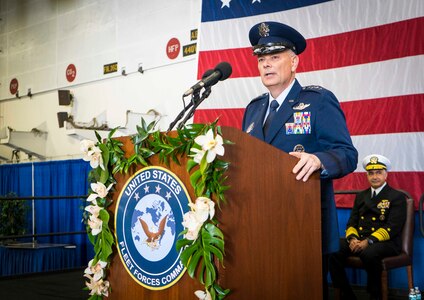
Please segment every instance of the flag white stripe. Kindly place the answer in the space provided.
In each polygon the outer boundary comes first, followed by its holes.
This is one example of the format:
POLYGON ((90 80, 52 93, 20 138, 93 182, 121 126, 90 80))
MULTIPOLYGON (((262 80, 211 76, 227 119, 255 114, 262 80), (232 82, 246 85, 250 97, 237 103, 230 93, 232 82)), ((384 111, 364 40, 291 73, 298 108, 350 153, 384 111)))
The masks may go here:
POLYGON ((420 0, 366 0, 366 6, 363 0, 341 0, 337 1, 332 1, 310 6, 279 12, 242 18, 202 23, 200 33, 200 51, 237 48, 250 46, 248 35, 250 29, 253 25, 265 20, 283 22, 295 28, 304 35, 306 39, 341 33, 376 26, 387 24, 414 18, 420 17, 424 15, 424 1, 420 0))
POLYGON ((380 134, 369 135, 353 136, 352 139, 354 145, 358 151, 359 162, 356 171, 364 172, 360 161, 362 158, 370 154, 375 153, 381 154, 391 159, 392 167, 392 171, 410 171, 424 171, 424 159, 422 159, 422 154, 424 147, 424 132, 412 132, 410 133, 380 134))

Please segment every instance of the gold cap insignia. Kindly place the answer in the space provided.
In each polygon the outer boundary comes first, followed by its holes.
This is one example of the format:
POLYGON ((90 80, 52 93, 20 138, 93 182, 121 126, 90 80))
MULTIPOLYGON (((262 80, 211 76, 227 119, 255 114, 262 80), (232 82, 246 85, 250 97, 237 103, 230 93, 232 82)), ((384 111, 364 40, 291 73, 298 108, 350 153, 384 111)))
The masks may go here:
POLYGON ((370 158, 370 163, 372 164, 374 164, 378 163, 378 157, 374 156, 370 158))
POLYGON ((259 30, 259 34, 261 37, 265 37, 269 36, 269 32, 270 30, 268 25, 264 23, 261 23, 258 28, 259 30))

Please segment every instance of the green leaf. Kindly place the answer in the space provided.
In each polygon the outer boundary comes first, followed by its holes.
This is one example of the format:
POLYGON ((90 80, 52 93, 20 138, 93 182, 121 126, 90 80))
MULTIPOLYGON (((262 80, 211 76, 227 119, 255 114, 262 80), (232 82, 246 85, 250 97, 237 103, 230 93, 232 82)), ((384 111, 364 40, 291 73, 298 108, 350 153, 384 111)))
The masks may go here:
POLYGON ((191 244, 192 244, 193 241, 192 241, 185 239, 181 239, 177 240, 176 245, 176 249, 178 253, 182 248, 183 248, 191 244))
POLYGON ((207 163, 206 156, 208 155, 204 155, 200 163, 200 171, 202 174, 206 173, 208 166, 209 168, 209 163, 207 163))
POLYGON ((180 258, 181 258, 182 263, 187 267, 188 267, 188 263, 190 259, 194 252, 198 250, 199 246, 199 245, 195 243, 185 249, 184 250, 181 254, 180 258))
POLYGON ((99 143, 103 142, 102 141, 102 139, 100 135, 99 135, 97 131, 93 131, 95 132, 95 135, 99 143))
POLYGON ((104 222, 108 222, 110 217, 108 211, 104 209, 101 209, 99 212, 99 218, 104 222))
POLYGON ((198 165, 193 159, 189 159, 187 162, 186 170, 189 172, 191 172, 191 171, 194 167, 198 165))
POLYGON ((224 238, 224 236, 221 230, 216 226, 210 223, 208 223, 205 225, 205 229, 213 236, 216 236, 222 239, 224 238))
POLYGON ((216 279, 216 271, 214 266, 212 262, 213 260, 212 256, 210 252, 205 251, 204 254, 204 263, 206 267, 205 274, 205 285, 208 286, 212 285, 212 281, 213 283, 216 279))
POLYGON ((224 258, 222 251, 216 247, 215 247, 212 245, 205 245, 205 250, 209 252, 211 252, 221 261, 223 261, 223 256, 224 258))
POLYGON ((202 250, 196 249, 198 251, 195 251, 188 263, 187 270, 188 273, 190 277, 194 278, 195 276, 195 272, 197 268, 198 263, 203 254, 202 250))
POLYGON ((191 176, 190 174, 190 182, 193 187, 194 187, 198 184, 197 183, 201 177, 201 173, 200 170, 196 170, 191 176))

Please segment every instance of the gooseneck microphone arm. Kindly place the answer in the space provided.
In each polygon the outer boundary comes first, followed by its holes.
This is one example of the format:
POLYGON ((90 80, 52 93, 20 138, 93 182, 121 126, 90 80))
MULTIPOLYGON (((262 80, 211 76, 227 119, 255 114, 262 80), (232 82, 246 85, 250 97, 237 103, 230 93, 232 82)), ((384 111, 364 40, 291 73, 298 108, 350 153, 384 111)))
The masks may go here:
POLYGON ((183 127, 188 120, 189 119, 193 116, 195 111, 200 104, 210 95, 211 91, 211 87, 206 87, 204 92, 202 94, 201 98, 197 101, 196 101, 191 109, 186 115, 184 119, 178 124, 177 128, 180 129, 183 127))
POLYGON ((195 103, 199 101, 199 91, 198 91, 194 93, 193 92, 191 101, 186 105, 184 103, 184 94, 183 97, 182 96, 184 108, 183 109, 177 116, 171 124, 170 124, 168 129, 167 132, 171 131, 179 120, 181 120, 189 108, 193 106, 195 103))

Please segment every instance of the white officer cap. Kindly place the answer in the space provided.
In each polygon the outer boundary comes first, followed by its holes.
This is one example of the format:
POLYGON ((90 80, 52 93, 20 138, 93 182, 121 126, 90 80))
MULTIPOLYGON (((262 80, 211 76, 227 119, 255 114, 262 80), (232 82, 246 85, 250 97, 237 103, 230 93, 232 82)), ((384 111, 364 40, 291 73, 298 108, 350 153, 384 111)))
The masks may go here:
POLYGON ((389 159, 382 155, 376 154, 372 154, 365 157, 362 162, 362 165, 365 170, 377 170, 386 169, 388 172, 391 168, 391 163, 389 159))

